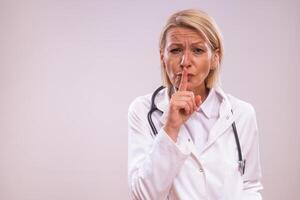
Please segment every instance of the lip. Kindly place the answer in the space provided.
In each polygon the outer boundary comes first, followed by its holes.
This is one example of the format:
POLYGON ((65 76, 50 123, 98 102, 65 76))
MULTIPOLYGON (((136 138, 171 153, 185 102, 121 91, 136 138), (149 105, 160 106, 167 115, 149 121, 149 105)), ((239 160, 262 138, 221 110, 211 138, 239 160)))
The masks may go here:
MULTIPOLYGON (((189 72, 187 76, 187 80, 189 83, 192 79, 194 75, 190 73, 189 72)), ((179 81, 180 82, 182 77, 182 73, 180 73, 182 72, 178 73, 176 77, 177 81, 179 81)))
MULTIPOLYGON (((175 74, 178 76, 182 76, 182 72, 179 72, 175 74)), ((194 74, 190 73, 188 73, 187 76, 190 77, 194 76, 194 74)))

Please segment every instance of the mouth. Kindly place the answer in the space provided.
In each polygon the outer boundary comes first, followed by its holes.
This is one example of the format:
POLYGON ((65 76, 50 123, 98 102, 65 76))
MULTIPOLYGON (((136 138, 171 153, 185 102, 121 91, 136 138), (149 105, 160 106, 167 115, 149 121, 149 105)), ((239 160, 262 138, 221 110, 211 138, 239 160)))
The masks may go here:
MULTIPOLYGON (((182 74, 181 72, 176 74, 176 79, 179 84, 181 82, 182 74)), ((187 76, 188 76, 187 80, 188 78, 188 82, 190 82, 194 75, 190 73, 189 72, 187 76)))
MULTIPOLYGON (((180 80, 182 76, 182 72, 178 72, 177 74, 176 72, 176 75, 180 80)), ((195 75, 194 74, 190 73, 189 73, 187 75, 189 80, 191 78, 195 75)))

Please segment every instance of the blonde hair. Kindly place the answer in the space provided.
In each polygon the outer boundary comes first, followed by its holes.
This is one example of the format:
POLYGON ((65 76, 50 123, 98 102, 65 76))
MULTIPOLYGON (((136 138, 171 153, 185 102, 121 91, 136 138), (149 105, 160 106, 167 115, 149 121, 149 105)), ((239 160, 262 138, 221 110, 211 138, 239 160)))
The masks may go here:
MULTIPOLYGON (((224 52, 223 45, 222 36, 217 25, 214 20, 203 11, 190 9, 188 10, 183 10, 175 13, 171 15, 163 29, 161 33, 159 44, 160 51, 164 50, 166 42, 166 35, 168 30, 173 27, 184 27, 192 29, 198 31, 208 44, 212 51, 214 52, 218 51, 218 64, 212 68, 207 77, 205 81, 207 88, 211 88, 217 84, 219 78, 220 66, 223 58, 224 52)), ((161 68, 163 83, 166 87, 171 87, 172 85, 166 72, 163 61, 161 61, 161 68)))

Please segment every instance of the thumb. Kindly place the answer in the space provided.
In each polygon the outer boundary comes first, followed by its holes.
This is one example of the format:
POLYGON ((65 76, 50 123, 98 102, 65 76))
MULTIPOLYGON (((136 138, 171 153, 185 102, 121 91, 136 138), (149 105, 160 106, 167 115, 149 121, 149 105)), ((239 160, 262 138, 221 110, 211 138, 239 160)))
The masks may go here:
POLYGON ((199 107, 202 103, 202 99, 200 95, 196 95, 195 100, 196 106, 199 107))

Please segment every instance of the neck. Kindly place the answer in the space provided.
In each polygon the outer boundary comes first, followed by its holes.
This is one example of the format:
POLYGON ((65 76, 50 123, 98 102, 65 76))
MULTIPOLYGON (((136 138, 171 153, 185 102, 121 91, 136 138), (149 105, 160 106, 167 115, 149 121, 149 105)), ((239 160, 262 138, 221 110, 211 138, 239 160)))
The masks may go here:
POLYGON ((209 93, 209 88, 206 88, 205 84, 202 84, 202 85, 198 87, 193 90, 192 90, 195 96, 198 95, 202 96, 201 97, 202 102, 204 102, 207 97, 209 93))
MULTIPOLYGON (((202 85, 198 87, 193 90, 192 90, 195 96, 198 95, 202 96, 201 97, 202 102, 204 102, 208 95, 210 90, 208 89, 210 88, 206 88, 205 84, 202 84, 202 85)), ((169 93, 169 98, 171 98, 171 95, 176 91, 175 87, 171 87, 170 89, 169 87, 168 95, 169 93)))

